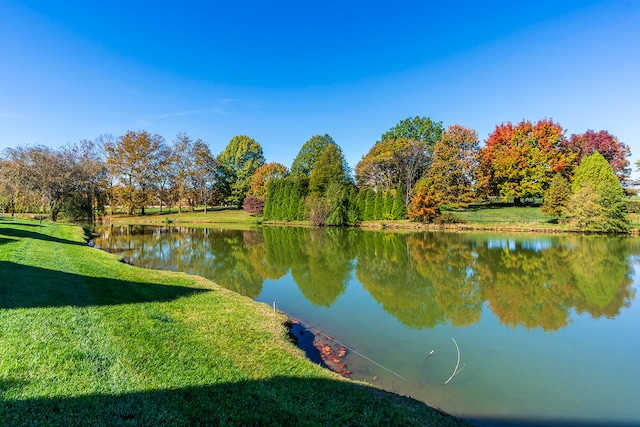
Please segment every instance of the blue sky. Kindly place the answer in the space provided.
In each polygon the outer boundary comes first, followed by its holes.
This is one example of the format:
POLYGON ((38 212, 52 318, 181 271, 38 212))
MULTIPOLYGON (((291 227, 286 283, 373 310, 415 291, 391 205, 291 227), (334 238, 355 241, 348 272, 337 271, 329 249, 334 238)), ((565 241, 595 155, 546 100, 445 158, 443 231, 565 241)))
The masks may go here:
POLYGON ((0 1, 0 148, 40 144, 56 147, 105 134, 119 136, 132 129, 161 134, 170 143, 180 131, 207 142, 217 155, 234 135, 247 135, 259 141, 268 160, 290 165, 301 146, 313 135, 328 133, 342 148, 352 168, 384 132, 406 117, 427 116, 448 126, 457 123, 476 129, 482 142, 498 123, 551 117, 565 128, 568 134, 605 129, 631 147, 633 164, 640 156, 640 1, 421 1, 325 1, 321 2, 209 1, 153 2, 21 1, 0 1))

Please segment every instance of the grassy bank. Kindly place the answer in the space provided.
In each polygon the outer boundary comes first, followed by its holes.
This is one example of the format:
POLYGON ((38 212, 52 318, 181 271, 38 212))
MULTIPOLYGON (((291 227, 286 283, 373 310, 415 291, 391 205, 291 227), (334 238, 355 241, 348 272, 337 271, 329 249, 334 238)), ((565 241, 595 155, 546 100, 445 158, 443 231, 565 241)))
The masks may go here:
MULTIPOLYGON (((531 231, 556 233, 570 231, 553 217, 542 213, 539 206, 523 206, 519 207, 511 206, 484 205, 463 210, 445 211, 445 215, 459 219, 461 223, 437 224, 425 224, 408 220, 392 221, 365 221, 360 224, 361 228, 418 229, 479 230, 489 230, 523 232, 531 231)), ((165 225, 169 224, 184 225, 193 225, 224 224, 228 228, 230 223, 235 227, 251 227, 261 223, 260 219, 241 210, 229 209, 217 209, 205 214, 201 211, 177 213, 153 213, 142 216, 117 215, 106 218, 105 222, 118 225, 125 224, 142 224, 165 225)), ((632 234, 637 234, 640 228, 640 214, 630 212, 629 217, 632 234)), ((280 222, 263 222, 268 225, 282 225, 313 226, 310 221, 284 223, 280 222)))
POLYGON ((460 425, 459 421, 419 402, 346 380, 308 361, 288 337, 284 315, 274 315, 271 308, 224 289, 204 279, 179 273, 143 270, 119 262, 117 257, 86 246, 81 228, 22 219, 0 218, 0 425, 392 425, 460 425))

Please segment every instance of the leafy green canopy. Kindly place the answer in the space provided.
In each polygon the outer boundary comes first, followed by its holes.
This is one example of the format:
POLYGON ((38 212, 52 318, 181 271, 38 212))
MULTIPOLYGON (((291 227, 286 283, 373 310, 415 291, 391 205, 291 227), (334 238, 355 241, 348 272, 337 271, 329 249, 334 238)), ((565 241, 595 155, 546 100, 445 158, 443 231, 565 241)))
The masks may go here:
POLYGON ((335 144, 329 144, 324 149, 315 162, 309 177, 309 191, 324 193, 332 183, 345 185, 350 183, 351 181, 347 164, 343 154, 339 146, 335 144))
POLYGON ((381 136, 381 140, 375 144, 356 166, 356 181, 359 187, 373 187, 380 190, 389 190, 394 188, 398 185, 402 185, 405 196, 405 207, 408 203, 410 195, 416 182, 425 175, 430 165, 435 144, 441 137, 443 130, 441 122, 433 122, 430 118, 416 117, 403 120, 381 136))
POLYGON ((441 137, 443 130, 442 122, 435 122, 431 119, 427 117, 421 117, 417 116, 415 117, 402 120, 388 131, 381 136, 381 141, 386 141, 392 139, 404 138, 410 140, 424 142, 432 151, 435 144, 441 137))
POLYGON ((230 141, 226 148, 217 158, 219 175, 218 180, 219 189, 224 196, 224 200, 228 203, 236 205, 240 205, 249 191, 251 179, 258 168, 264 164, 265 160, 261 146, 253 139, 247 136, 235 136, 230 141))
POLYGON ((333 145, 337 146, 333 139, 327 134, 321 136, 317 135, 312 136, 302 147, 293 162, 291 168, 291 175, 304 175, 309 176, 313 170, 317 161, 322 153, 329 145, 333 145))

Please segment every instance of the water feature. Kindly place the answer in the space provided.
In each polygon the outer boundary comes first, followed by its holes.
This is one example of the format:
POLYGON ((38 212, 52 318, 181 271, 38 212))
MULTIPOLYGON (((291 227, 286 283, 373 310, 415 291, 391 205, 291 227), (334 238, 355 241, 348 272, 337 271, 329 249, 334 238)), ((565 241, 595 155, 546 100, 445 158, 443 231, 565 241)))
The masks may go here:
POLYGON ((128 262, 147 268, 179 270, 207 277, 221 285, 268 304, 276 302, 279 309, 348 348, 344 361, 353 378, 369 381, 379 387, 413 397, 481 425, 547 425, 573 423, 577 425, 640 425, 640 368, 635 360, 640 348, 640 306, 635 299, 639 281, 634 268, 640 263, 640 239, 610 236, 411 232, 401 233, 356 230, 265 227, 251 230, 125 226, 106 229, 94 245, 119 254, 128 262), (455 368, 458 355, 456 343, 460 351, 460 371, 445 385, 455 368))

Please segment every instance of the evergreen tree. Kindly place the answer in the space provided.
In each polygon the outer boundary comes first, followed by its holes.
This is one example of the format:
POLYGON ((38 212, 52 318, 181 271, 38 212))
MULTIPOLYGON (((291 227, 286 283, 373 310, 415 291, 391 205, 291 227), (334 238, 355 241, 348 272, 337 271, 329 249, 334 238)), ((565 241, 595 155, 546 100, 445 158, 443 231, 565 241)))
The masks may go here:
POLYGON ((273 206, 272 202, 273 194, 273 187, 276 180, 275 179, 267 184, 267 189, 265 199, 265 203, 263 215, 263 220, 271 220, 272 218, 273 206))
POLYGON ((623 232, 628 230, 629 226, 626 209, 623 200, 624 193, 619 181, 609 163, 600 153, 597 152, 584 158, 576 170, 572 187, 572 196, 567 207, 567 222, 570 226, 593 231, 614 232, 623 232), (585 210, 587 200, 592 204, 596 202, 598 206, 585 210))
POLYGON ((301 221, 305 219, 306 213, 304 200, 307 195, 308 189, 308 179, 304 176, 298 176, 291 178, 292 184, 290 193, 291 193, 289 208, 289 214, 293 220, 301 221))
POLYGON ((365 209, 364 220, 367 221, 373 220, 375 217, 375 193, 372 188, 368 188, 366 195, 365 204, 365 209))
POLYGON ((392 210, 393 212, 393 196, 391 191, 386 191, 385 194, 384 204, 383 211, 383 219, 393 219, 392 210))
MULTIPOLYGON (((349 170, 346 161, 340 148, 335 144, 328 144, 318 157, 315 162, 309 176, 309 191, 324 194, 332 183, 336 183, 340 185, 345 185, 351 181, 349 174, 349 170)), ((333 188, 339 188, 334 186, 333 188)))
POLYGON ((546 214, 558 217, 562 215, 571 195, 571 186, 565 177, 561 173, 556 173, 556 175, 550 186, 545 193, 544 202, 541 208, 541 211, 546 214))
POLYGON ((404 203, 405 198, 404 196, 402 187, 399 184, 395 190, 393 207, 392 211, 393 219, 398 220, 404 219, 406 212, 406 207, 404 203))
POLYGON ((334 182, 329 184, 326 190, 326 197, 329 208, 329 214, 326 220, 326 224, 338 226, 345 225, 347 222, 347 217, 348 199, 346 189, 339 183, 334 182))
POLYGON ((298 220, 298 204, 300 200, 298 193, 297 183, 293 180, 287 180, 285 213, 284 216, 287 221, 298 220))
POLYGON ((348 194, 347 217, 347 225, 355 225, 359 222, 361 218, 360 210, 360 200, 359 194, 354 186, 351 186, 348 194))
POLYGON ((384 200, 383 196, 383 192, 381 190, 377 190, 379 191, 376 191, 374 208, 374 220, 379 220, 383 219, 384 200))
POLYGON ((366 202, 367 190, 363 188, 358 189, 357 200, 357 207, 356 209, 358 217, 358 220, 361 221, 365 220, 366 214, 366 202))

